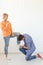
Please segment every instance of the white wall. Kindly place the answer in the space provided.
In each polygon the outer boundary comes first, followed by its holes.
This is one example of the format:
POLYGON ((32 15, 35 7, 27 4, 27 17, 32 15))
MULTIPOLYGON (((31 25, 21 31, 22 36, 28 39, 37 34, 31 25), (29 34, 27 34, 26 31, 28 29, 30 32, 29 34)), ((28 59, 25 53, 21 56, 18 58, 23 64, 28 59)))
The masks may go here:
POLYGON ((20 31, 22 33, 27 33, 32 36, 32 37, 37 48, 37 51, 43 51, 43 28, 42 30, 43 26, 43 0, 0 0, 0 22, 2 19, 2 15, 5 11, 6 14, 6 11, 9 15, 9 19, 12 24, 13 31, 17 31, 15 32, 20 31))

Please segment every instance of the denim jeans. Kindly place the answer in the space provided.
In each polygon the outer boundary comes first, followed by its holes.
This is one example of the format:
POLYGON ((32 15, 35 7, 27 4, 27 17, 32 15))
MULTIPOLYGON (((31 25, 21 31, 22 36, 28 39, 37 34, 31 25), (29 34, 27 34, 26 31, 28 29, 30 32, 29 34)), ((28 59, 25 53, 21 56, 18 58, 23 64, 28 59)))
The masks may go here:
MULTIPOLYGON (((18 37, 18 33, 14 33, 14 36, 10 36, 4 37, 5 45, 4 49, 6 56, 8 54, 8 50, 10 38, 18 37)), ((17 41, 18 44, 21 42, 17 41)))
MULTIPOLYGON (((29 60, 36 59, 36 55, 34 55, 32 56, 33 51, 31 54, 31 50, 28 57, 26 57, 27 62, 29 60)), ((25 56, 28 52, 25 51, 27 50, 23 48, 19 48, 19 49, 25 56)))

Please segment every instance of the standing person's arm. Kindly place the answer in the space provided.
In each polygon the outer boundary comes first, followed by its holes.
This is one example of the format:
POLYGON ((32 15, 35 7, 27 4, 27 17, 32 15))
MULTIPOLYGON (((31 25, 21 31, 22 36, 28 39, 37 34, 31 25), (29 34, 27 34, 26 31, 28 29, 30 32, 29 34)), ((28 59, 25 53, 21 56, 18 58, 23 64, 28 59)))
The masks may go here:
POLYGON ((11 22, 10 24, 11 34, 13 33, 12 28, 11 22))
POLYGON ((11 36, 14 36, 14 34, 12 30, 12 26, 10 22, 8 25, 8 27, 11 31, 11 36))
POLYGON ((13 36, 12 26, 10 22, 10 24, 11 34, 13 36))

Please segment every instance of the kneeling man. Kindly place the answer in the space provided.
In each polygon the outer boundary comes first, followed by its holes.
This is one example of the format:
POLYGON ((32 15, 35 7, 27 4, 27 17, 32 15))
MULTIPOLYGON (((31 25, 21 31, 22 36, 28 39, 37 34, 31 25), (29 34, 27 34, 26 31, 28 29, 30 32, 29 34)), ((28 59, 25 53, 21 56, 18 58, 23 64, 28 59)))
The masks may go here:
POLYGON ((19 41, 23 43, 23 45, 20 44, 20 46, 19 50, 25 55, 26 55, 26 59, 27 61, 30 60, 38 58, 37 57, 42 59, 42 58, 39 53, 36 55, 32 55, 36 48, 32 39, 31 36, 30 36, 27 34, 22 35, 20 34, 17 39, 19 41), (24 42, 25 43, 22 42, 23 40, 24 42))

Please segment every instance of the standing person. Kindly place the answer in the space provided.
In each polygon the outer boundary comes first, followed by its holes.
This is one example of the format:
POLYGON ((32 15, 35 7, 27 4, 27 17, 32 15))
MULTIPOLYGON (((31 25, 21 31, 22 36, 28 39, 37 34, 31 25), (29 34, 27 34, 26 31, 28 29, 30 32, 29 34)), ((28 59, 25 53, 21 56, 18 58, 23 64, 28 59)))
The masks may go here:
POLYGON ((32 57, 32 55, 34 52, 36 48, 32 39, 31 36, 27 35, 29 34, 25 34, 23 35, 19 35, 17 40, 21 42, 20 45, 19 51, 20 50, 25 56, 26 54, 26 59, 27 61, 30 60, 38 58, 41 58, 42 60, 42 58, 39 53, 37 55, 33 55, 32 57), (24 43, 22 42, 23 40, 24 42, 24 43), (23 43, 23 45, 21 44, 23 43))
POLYGON ((5 43, 5 47, 4 47, 6 58, 8 54, 8 50, 9 42, 10 38, 13 37, 18 36, 19 33, 13 33, 11 24, 8 20, 8 15, 9 14, 5 13, 3 15, 3 21, 1 23, 1 27, 3 35, 3 36, 5 43))

